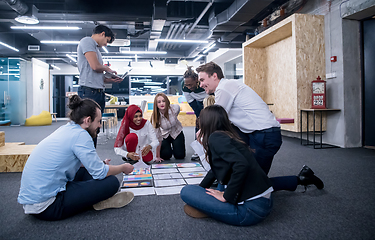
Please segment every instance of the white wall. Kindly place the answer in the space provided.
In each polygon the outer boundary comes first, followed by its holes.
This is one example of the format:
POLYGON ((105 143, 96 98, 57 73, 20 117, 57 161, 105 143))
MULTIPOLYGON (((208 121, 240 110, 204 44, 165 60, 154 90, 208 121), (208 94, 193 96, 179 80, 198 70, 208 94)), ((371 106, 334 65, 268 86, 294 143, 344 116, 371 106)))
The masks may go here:
MULTIPOLYGON (((36 115, 40 114, 44 110, 49 112, 50 92, 49 65, 37 59, 33 58, 31 62, 32 64, 32 92, 33 90, 32 98, 27 100, 31 100, 32 108, 31 115, 36 115), (40 88, 42 78, 44 83, 43 85, 43 89, 40 88)), ((29 115, 26 117, 30 117, 29 115)))

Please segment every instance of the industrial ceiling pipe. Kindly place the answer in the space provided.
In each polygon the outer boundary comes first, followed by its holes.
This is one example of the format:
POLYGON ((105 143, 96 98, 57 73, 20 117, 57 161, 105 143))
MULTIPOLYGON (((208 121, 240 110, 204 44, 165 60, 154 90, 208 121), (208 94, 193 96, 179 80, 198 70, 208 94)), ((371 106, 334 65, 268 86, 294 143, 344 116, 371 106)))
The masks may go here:
POLYGON ((27 5, 23 2, 19 0, 2 0, 5 2, 15 11, 19 14, 22 15, 26 14, 29 9, 27 5))

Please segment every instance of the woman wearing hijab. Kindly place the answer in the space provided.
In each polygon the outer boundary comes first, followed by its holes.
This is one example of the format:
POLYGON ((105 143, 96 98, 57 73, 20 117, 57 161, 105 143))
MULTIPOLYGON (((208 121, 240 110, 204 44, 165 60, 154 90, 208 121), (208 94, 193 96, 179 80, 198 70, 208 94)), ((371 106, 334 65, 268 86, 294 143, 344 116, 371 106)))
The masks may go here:
POLYGON ((115 141, 114 150, 116 154, 122 156, 124 160, 128 159, 129 160, 138 161, 142 155, 144 163, 152 163, 154 158, 153 150, 154 152, 160 143, 157 138, 152 125, 148 120, 144 119, 141 109, 135 105, 130 105, 126 111, 123 119, 117 136, 115 141))

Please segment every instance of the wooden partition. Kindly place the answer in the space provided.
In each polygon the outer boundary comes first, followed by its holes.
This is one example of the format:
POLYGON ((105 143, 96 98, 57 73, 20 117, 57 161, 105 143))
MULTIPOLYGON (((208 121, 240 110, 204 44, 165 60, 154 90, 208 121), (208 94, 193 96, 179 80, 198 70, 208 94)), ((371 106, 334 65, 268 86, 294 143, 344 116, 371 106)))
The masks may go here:
MULTIPOLYGON (((295 132, 300 132, 300 109, 311 108, 311 82, 319 76, 324 80, 325 76, 324 17, 319 15, 294 14, 247 41, 243 45, 244 81, 247 85, 254 89, 266 103, 271 104, 270 109, 277 118, 293 118, 295 123, 287 124, 282 124, 282 129, 295 132)), ((326 120, 324 116, 323 121, 323 131, 326 127, 326 120)), ((320 127, 320 120, 315 124, 320 127)), ((312 129, 312 118, 309 125, 312 129)))

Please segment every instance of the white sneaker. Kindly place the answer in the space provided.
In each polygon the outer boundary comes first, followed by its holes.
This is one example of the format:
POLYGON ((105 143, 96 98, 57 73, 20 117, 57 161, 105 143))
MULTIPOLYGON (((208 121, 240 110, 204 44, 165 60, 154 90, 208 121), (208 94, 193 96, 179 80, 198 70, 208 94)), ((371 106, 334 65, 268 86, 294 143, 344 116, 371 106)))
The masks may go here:
POLYGON ((134 198, 134 194, 131 192, 119 192, 107 199, 97 203, 93 205, 93 208, 96 210, 101 210, 111 208, 120 208, 125 206, 131 202, 134 198))

